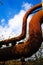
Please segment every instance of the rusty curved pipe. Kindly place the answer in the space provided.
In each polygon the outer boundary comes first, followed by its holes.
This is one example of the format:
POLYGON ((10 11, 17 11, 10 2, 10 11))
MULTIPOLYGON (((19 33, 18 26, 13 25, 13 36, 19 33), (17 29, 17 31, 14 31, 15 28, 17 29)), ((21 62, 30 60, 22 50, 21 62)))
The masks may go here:
MULTIPOLYGON (((27 40, 28 41, 26 41, 21 44, 15 45, 11 47, 7 48, 0 49, 0 61, 5 61, 9 60, 16 59, 23 57, 26 57, 24 58, 29 57, 37 51, 41 45, 42 41, 42 34, 41 25, 43 22, 43 10, 41 10, 39 11, 34 15, 33 16, 30 22, 29 27, 29 36, 27 40)), ((27 18, 26 17, 26 19, 27 19, 27 18)))
POLYGON ((33 7, 25 13, 24 18, 23 16, 23 20, 22 33, 17 37, 8 39, 1 41, 0 42, 0 47, 2 44, 6 44, 6 45, 10 43, 14 43, 17 44, 14 42, 19 41, 25 38, 26 37, 26 33, 27 25, 26 27, 27 23, 27 17, 36 9, 41 7, 42 6, 41 2, 40 4, 37 4, 37 5, 33 7))

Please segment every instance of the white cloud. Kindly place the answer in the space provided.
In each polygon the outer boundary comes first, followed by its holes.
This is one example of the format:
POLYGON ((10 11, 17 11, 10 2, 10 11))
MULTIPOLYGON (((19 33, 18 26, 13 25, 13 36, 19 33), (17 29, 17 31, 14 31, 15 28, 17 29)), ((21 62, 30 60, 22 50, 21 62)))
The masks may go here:
POLYGON ((11 19, 9 21, 8 25, 12 28, 16 28, 20 25, 21 27, 22 20, 25 12, 26 11, 22 10, 20 12, 11 19))
POLYGON ((3 19, 2 18, 1 23, 5 22, 5 19, 3 19))
POLYGON ((5 21, 4 17, 1 21, 1 25, 4 26, 5 25, 5 21))
POLYGON ((29 9, 32 7, 32 4, 27 2, 28 3, 23 2, 22 8, 27 11, 29 9))
MULTIPOLYGON (((5 39, 10 37, 14 37, 20 35, 21 32, 22 30, 23 17, 26 12, 26 11, 23 9, 20 10, 20 12, 18 14, 14 15, 14 17, 8 20, 8 24, 4 26, 4 29, 3 26, 0 25, 0 30, 1 32, 0 32, 0 40, 5 39)), ((26 10, 26 7, 28 5, 27 3, 22 5, 22 6, 25 7, 26 10), (26 4, 27 4, 27 5, 26 4)), ((31 18, 31 16, 29 17, 28 21, 30 21, 31 18)), ((5 21, 5 19, 2 20, 3 23, 5 21)), ((29 7, 30 8, 31 6, 29 6, 27 8, 29 7)))

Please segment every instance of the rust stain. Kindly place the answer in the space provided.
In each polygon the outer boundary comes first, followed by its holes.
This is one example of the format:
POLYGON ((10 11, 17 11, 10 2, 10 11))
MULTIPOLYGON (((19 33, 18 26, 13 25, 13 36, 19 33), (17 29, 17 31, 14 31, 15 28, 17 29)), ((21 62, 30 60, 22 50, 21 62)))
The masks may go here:
POLYGON ((31 14, 31 12, 38 8, 42 6, 43 5, 39 4, 33 7, 29 10, 27 11, 23 19, 23 24, 22 31, 21 35, 15 38, 8 39, 6 40, 0 41, 0 46, 3 42, 3 44, 7 44, 11 42, 12 43, 14 43, 12 47, 6 48, 1 49, 0 47, 0 61, 5 61, 15 59, 17 59, 22 57, 26 57, 24 58, 29 57, 37 51, 41 45, 42 41, 42 34, 41 25, 43 22, 43 10, 38 11, 35 15, 34 14, 29 24, 29 36, 27 40, 27 41, 20 43, 20 41, 18 45, 15 45, 17 41, 21 40, 21 39, 25 38, 26 32, 26 24, 27 22, 26 21, 29 14, 31 14))

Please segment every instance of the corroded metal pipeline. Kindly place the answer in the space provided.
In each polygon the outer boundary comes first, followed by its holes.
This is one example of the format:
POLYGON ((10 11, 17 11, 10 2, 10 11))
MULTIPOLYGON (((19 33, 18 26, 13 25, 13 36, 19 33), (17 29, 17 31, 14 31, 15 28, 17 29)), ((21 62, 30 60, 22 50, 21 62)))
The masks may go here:
POLYGON ((20 35, 16 37, 8 39, 1 41, 0 42, 0 47, 2 44, 6 44, 6 45, 10 43, 14 43, 15 46, 16 43, 14 42, 19 41, 25 38, 26 36, 27 23, 27 17, 36 9, 41 7, 42 6, 41 2, 40 4, 38 4, 30 9, 30 10, 27 11, 24 16, 23 19, 22 31, 20 35))
MULTIPOLYGON (((0 48, 0 61, 7 61, 7 60, 18 59, 22 57, 25 57, 25 58, 29 57, 37 51, 41 45, 42 42, 42 30, 41 30, 41 24, 43 23, 43 10, 38 11, 36 14, 34 14, 29 24, 29 37, 28 38, 27 41, 24 42, 22 42, 22 44, 14 45, 12 47, 4 48, 2 49, 0 48)), ((34 11, 36 9, 42 6, 41 4, 39 4, 33 7, 31 9, 27 11, 23 19, 23 22, 24 22, 23 26, 26 25, 26 21, 29 14, 31 14, 33 10, 34 11)), ((11 38, 12 39, 4 40, 4 42, 10 43, 11 42, 17 41, 22 39, 22 36, 20 36, 20 38, 18 37, 17 38, 11 38)), ((24 31, 26 32, 26 26, 22 30, 24 29, 24 31), (24 29, 25 28, 25 29, 24 29)), ((25 36, 22 33, 23 37, 25 36)), ((1 42, 3 42, 2 40, 1 42)), ((20 43, 20 42, 19 43, 20 43)))

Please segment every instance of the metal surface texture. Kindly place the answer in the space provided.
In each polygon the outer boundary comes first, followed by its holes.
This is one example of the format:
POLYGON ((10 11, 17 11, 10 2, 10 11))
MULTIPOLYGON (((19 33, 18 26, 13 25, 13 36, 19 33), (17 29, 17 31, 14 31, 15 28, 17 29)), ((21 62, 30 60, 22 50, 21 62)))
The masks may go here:
POLYGON ((1 41, 0 42, 0 46, 3 44, 7 44, 6 45, 10 43, 14 43, 12 47, 4 48, 2 49, 0 48, 0 61, 5 61, 14 59, 18 59, 22 57, 26 58, 31 56, 32 55, 37 51, 38 51, 38 50, 40 47, 43 40, 42 37, 42 32, 41 25, 43 22, 43 10, 40 10, 36 13, 35 13, 30 21, 29 26, 29 32, 28 30, 29 34, 28 39, 24 42, 21 43, 20 41, 18 45, 16 45, 16 42, 21 40, 25 38, 26 34, 27 25, 26 27, 27 23, 27 19, 30 14, 36 9, 42 7, 42 6, 41 2, 40 4, 36 4, 38 5, 32 7, 32 8, 27 11, 23 18, 22 34, 21 32, 20 36, 14 38, 8 39, 1 41))

